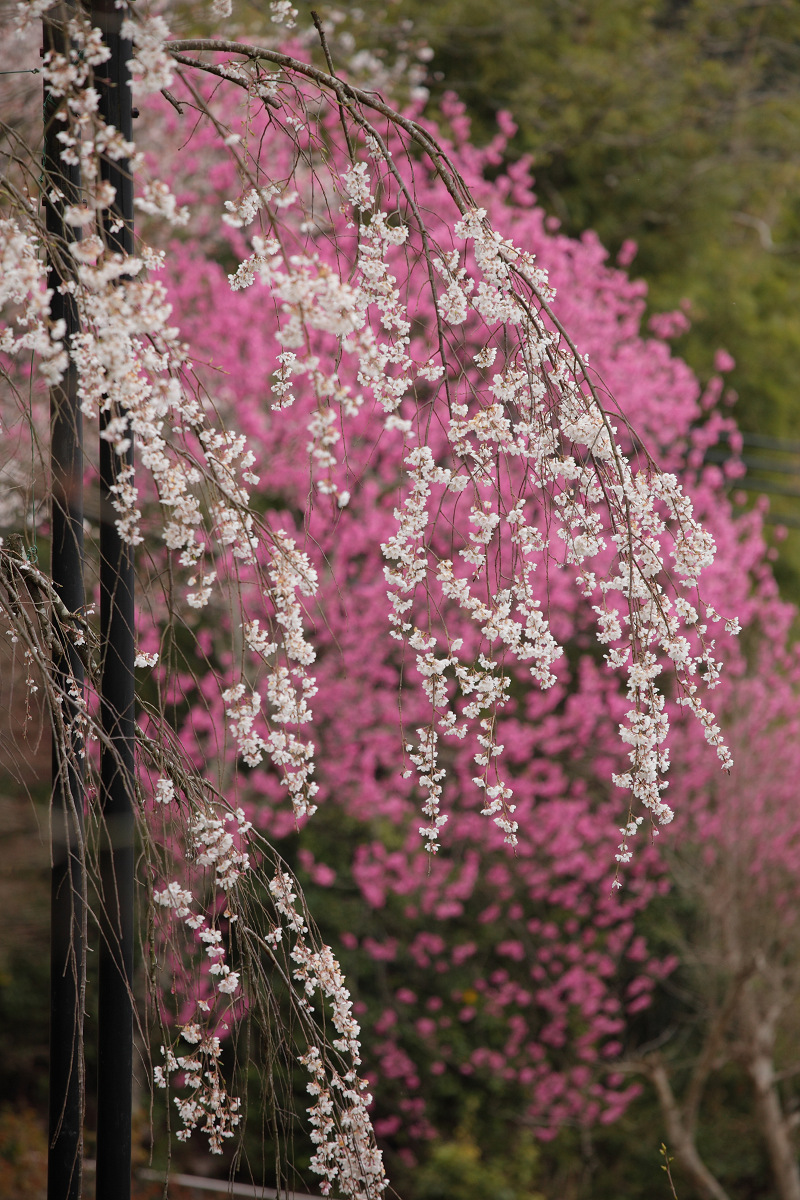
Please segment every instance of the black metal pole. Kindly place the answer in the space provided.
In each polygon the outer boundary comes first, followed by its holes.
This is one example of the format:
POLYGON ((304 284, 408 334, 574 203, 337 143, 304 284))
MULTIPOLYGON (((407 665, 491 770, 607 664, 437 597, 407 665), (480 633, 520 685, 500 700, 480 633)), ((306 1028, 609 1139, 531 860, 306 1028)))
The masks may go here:
MULTIPOLYGON (((83 1033, 85 990, 85 860, 83 830, 84 785, 80 735, 74 730, 75 706, 67 698, 61 707, 63 738, 54 720, 52 755, 52 819, 48 1200, 78 1200, 81 1194, 85 1092, 83 1033)), ((83 470, 82 425, 75 367, 70 364, 61 383, 50 390, 52 495, 51 500, 51 573, 53 585, 71 613, 84 605, 83 562, 83 470)), ((54 117, 62 101, 53 96, 45 82, 44 109, 43 195, 48 243, 48 284, 53 290, 51 314, 54 321, 65 320, 67 344, 79 327, 75 299, 58 289, 70 276, 69 244, 77 234, 63 222, 63 204, 78 202, 80 187, 79 167, 65 165, 60 158, 61 145, 55 137, 64 125, 54 117)), ((70 680, 83 690, 83 666, 74 648, 64 643, 56 627, 54 641, 53 684, 68 697, 70 680)), ((68 52, 66 25, 73 6, 64 3, 53 7, 43 20, 43 51, 68 52)))
MULTIPOLYGON (((134 764, 134 568, 132 547, 122 540, 117 529, 111 499, 120 469, 133 465, 132 448, 121 458, 109 441, 100 439, 101 535, 101 641, 103 656, 101 683, 101 712, 105 742, 101 754, 101 801, 103 832, 100 861, 102 926, 99 958, 98 1031, 98 1091, 96 1200, 129 1200, 131 1189, 131 1130, 133 1043, 132 975, 133 969, 134 823, 133 794, 134 764)), ((132 97, 128 80, 132 44, 120 36, 122 13, 112 0, 92 0, 91 24, 101 28, 112 57, 94 70, 101 116, 128 140, 132 138, 132 97)), ((115 187, 116 199, 104 226, 108 249, 130 254, 133 249, 133 187, 128 160, 103 162, 103 176, 115 187)), ((115 398, 111 395, 112 409, 101 422, 101 430, 115 414, 115 398)))

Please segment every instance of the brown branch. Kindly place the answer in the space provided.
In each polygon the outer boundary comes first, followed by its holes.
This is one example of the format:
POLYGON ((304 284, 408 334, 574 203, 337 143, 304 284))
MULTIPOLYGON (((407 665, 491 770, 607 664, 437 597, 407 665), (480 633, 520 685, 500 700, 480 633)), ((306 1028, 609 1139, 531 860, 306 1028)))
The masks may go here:
POLYGON ((706 1200, 730 1200, 726 1191, 704 1163, 697 1150, 693 1133, 688 1129, 681 1109, 672 1089, 666 1068, 659 1057, 653 1057, 642 1060, 641 1066, 654 1086, 667 1130, 667 1139, 682 1167, 706 1200))
POLYGON ((183 105, 166 89, 161 89, 162 96, 173 106, 180 116, 183 116, 184 112, 183 105))
MULTIPOLYGON (((315 10, 311 10, 311 15, 314 25, 317 30, 330 75, 336 76, 323 25, 318 14, 315 10)), ((343 106, 340 101, 338 108, 340 119, 350 160, 354 160, 353 148, 351 143, 343 106)))
POLYGON ((187 57, 185 51, 237 54, 251 60, 265 59, 294 74, 302 75, 335 94, 343 107, 350 110, 354 102, 375 111, 402 129, 425 150, 462 215, 472 206, 469 193, 462 178, 440 146, 414 121, 404 116, 388 105, 375 93, 359 88, 298 59, 266 47, 216 39, 184 39, 166 43, 165 49, 182 65, 209 72, 242 86, 242 81, 234 77, 223 67, 187 57))

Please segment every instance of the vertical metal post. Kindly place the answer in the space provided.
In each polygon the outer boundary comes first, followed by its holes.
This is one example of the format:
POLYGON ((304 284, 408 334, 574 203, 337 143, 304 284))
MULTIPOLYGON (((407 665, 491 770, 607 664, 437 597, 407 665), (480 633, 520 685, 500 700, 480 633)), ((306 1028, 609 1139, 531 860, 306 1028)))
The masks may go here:
MULTIPOLYGON (((105 741, 101 755, 101 801, 103 832, 100 863, 102 924, 99 962, 98 1029, 98 1099, 96 1200, 129 1200, 131 1189, 131 1133, 133 1026, 132 985, 133 961, 134 825, 133 794, 134 764, 134 568, 132 547, 120 538, 110 498, 120 469, 133 465, 132 448, 121 458, 108 440, 100 439, 101 529, 101 643, 102 647, 101 710, 105 741)), ((122 13, 112 0, 92 0, 91 23, 101 28, 112 57, 94 70, 102 118, 130 141, 132 134, 132 98, 128 80, 132 45, 120 36, 122 13)), ((104 226, 108 248, 130 254, 133 249, 133 184, 127 159, 103 162, 103 176, 115 187, 116 199, 104 226)), ((106 414, 100 430, 115 413, 106 414)))
MULTIPOLYGON (((48 1200, 79 1200, 82 1183, 83 1131, 85 1096, 83 1021, 85 993, 85 861, 83 827, 84 789, 80 735, 73 729, 77 709, 67 698, 62 706, 64 740, 53 731, 52 766, 52 824, 48 1200)), ((51 530, 51 574, 54 587, 71 613, 84 605, 83 564, 83 465, 82 426, 75 367, 70 364, 61 383, 50 390, 52 499, 51 530)), ((63 205, 78 202, 80 187, 79 167, 63 164, 56 135, 63 127, 55 116, 61 102, 44 84, 44 110, 43 194, 48 244, 48 284, 53 290, 51 313, 53 320, 66 322, 66 344, 79 327, 75 299, 58 289, 71 275, 69 244, 77 234, 63 222, 63 205)), ((73 647, 64 643, 56 627, 54 641, 53 684, 63 694, 68 694, 71 681, 83 691, 83 666, 73 647)), ((55 5, 43 19, 43 52, 68 53, 66 26, 73 6, 65 3, 55 5)))

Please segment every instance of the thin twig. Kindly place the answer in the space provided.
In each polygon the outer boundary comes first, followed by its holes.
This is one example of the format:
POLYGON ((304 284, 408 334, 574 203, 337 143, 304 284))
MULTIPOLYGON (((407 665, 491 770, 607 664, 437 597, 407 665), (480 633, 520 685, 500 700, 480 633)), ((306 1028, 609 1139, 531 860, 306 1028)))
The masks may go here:
MULTIPOLYGON (((311 15, 314 25, 317 30, 328 67, 331 76, 336 76, 324 29, 318 14, 315 10, 311 10, 311 15)), ((340 101, 338 106, 340 119, 350 160, 354 162, 354 155, 342 103, 340 101)))
POLYGON ((184 116, 184 109, 182 104, 166 89, 161 89, 162 96, 173 106, 180 116, 184 116))

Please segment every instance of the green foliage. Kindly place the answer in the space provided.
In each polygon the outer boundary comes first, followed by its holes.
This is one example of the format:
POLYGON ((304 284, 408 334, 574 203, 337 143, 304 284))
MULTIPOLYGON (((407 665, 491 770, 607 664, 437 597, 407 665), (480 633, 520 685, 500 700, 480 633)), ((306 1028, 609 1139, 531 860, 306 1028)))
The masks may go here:
POLYGON ((417 1200, 482 1200, 490 1195, 495 1200, 543 1200, 541 1194, 534 1190, 539 1174, 539 1150, 531 1133, 522 1131, 513 1141, 497 1148, 492 1156, 483 1153, 475 1137, 473 1117, 469 1116, 456 1131, 452 1140, 435 1143, 424 1163, 414 1171, 407 1193, 417 1200))
POLYGON ((796 311, 800 164, 800 86, 797 81, 800 10, 793 4, 731 6, 721 0, 588 0, 500 6, 481 0, 446 0, 433 8, 419 0, 403 0, 390 9, 389 23, 407 16, 435 52, 430 71, 436 89, 455 89, 467 105, 479 141, 494 135, 498 110, 509 109, 519 126, 514 150, 532 154, 540 198, 574 236, 592 227, 613 253, 630 237, 640 243, 636 267, 650 283, 653 308, 673 308, 684 297, 691 299, 694 332, 687 343, 694 365, 709 373, 716 345, 723 344, 741 361, 735 378, 749 418, 774 421, 775 398, 790 401, 788 359, 800 336, 796 311))

